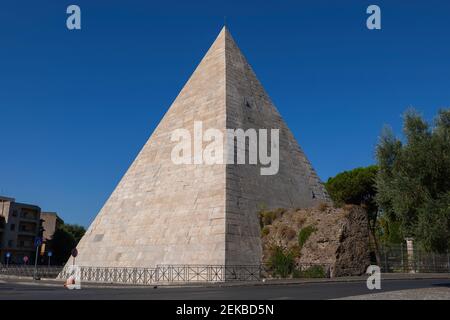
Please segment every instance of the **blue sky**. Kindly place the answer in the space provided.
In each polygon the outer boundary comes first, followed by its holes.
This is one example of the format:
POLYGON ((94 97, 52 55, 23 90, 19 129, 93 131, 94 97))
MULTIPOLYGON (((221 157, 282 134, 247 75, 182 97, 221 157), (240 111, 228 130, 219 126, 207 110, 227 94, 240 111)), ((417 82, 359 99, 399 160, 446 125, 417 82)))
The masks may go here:
POLYGON ((440 1, 364 1, 360 0, 262 1, 91 1, 18 1, 3 1, 0 5, 0 194, 14 197, 19 201, 37 204, 44 210, 57 211, 66 222, 89 225, 219 32, 226 16, 230 31, 320 176, 324 180, 338 172, 374 163, 374 147, 383 124, 390 124, 400 135, 402 111, 411 106, 415 107, 430 121, 439 108, 450 106, 450 1, 440 1), (370 31, 365 27, 366 9, 369 4, 378 4, 382 11, 382 30, 370 31), (71 4, 80 5, 82 12, 82 31, 66 30, 66 7, 71 4))

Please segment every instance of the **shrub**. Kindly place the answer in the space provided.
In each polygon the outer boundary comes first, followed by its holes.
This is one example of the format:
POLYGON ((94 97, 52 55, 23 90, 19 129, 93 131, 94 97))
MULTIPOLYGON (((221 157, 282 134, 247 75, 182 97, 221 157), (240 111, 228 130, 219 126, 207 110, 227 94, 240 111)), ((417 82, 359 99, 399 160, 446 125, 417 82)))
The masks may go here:
POLYGON ((318 206, 319 211, 323 212, 330 207, 329 206, 327 203, 323 202, 321 202, 318 206))
POLYGON ((263 228, 264 226, 272 224, 274 220, 282 216, 286 211, 286 210, 281 208, 273 211, 261 210, 259 213, 260 223, 260 227, 263 228))
POLYGON ((282 225, 280 229, 280 234, 282 238, 288 241, 289 241, 295 238, 296 234, 296 231, 289 226, 287 225, 282 225))
POLYGON ((302 216, 296 216, 295 218, 295 222, 298 226, 302 226, 306 221, 306 218, 302 216))
POLYGON ((272 223, 275 218, 276 217, 274 212, 270 211, 261 211, 260 214, 260 225, 262 229, 264 226, 272 224, 272 223))
POLYGON ((292 274, 295 265, 294 258, 294 254, 290 250, 284 249, 279 246, 275 246, 272 250, 269 260, 269 265, 275 277, 277 275, 283 278, 285 278, 292 274))
POLYGON ((263 236, 267 236, 270 232, 270 231, 269 227, 265 226, 264 226, 261 231, 261 235, 263 236))
POLYGON ((318 230, 313 226, 311 225, 300 230, 298 236, 298 243, 300 247, 300 249, 302 248, 311 235, 313 233, 318 230))

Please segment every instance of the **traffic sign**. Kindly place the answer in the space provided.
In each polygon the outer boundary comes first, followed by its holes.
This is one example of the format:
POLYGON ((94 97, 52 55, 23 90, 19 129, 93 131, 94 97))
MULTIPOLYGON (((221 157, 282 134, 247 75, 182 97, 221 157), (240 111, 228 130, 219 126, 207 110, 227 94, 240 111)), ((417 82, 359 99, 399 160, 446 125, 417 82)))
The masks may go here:
POLYGON ((42 238, 40 237, 36 237, 35 240, 35 246, 40 246, 42 243, 42 238))
POLYGON ((75 248, 74 248, 71 253, 72 257, 75 257, 73 258, 77 257, 78 253, 78 250, 75 248))

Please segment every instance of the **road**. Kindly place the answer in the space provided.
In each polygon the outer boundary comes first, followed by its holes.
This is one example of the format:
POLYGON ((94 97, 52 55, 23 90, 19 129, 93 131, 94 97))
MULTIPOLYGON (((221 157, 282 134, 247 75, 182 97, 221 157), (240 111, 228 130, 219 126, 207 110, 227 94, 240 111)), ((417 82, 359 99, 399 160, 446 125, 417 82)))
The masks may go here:
MULTIPOLYGON (((21 284, 11 281, 3 281, 0 285, 0 300, 32 299, 61 300, 83 299, 92 300, 116 299, 159 300, 247 300, 254 299, 258 300, 321 299, 331 299, 375 293, 367 289, 364 281, 352 282, 309 283, 276 285, 270 284, 251 286, 205 287, 132 287, 110 288, 99 288, 85 287, 80 290, 68 290, 59 285, 31 284, 21 284)), ((444 279, 423 279, 419 280, 383 280, 381 289, 375 292, 384 292, 408 289, 431 288, 445 288, 450 290, 450 280, 444 279)))

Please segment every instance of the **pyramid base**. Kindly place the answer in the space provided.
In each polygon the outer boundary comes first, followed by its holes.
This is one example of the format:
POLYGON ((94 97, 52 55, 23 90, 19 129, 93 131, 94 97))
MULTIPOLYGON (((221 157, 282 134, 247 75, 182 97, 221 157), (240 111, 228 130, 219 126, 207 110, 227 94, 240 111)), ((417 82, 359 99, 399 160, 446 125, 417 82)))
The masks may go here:
POLYGON ((140 285, 187 284, 198 283, 215 283, 237 281, 260 281, 263 268, 259 265, 242 265, 238 266, 216 265, 160 265, 155 268, 132 268, 108 267, 66 266, 57 277, 60 279, 68 279, 78 273, 81 282, 140 285))

